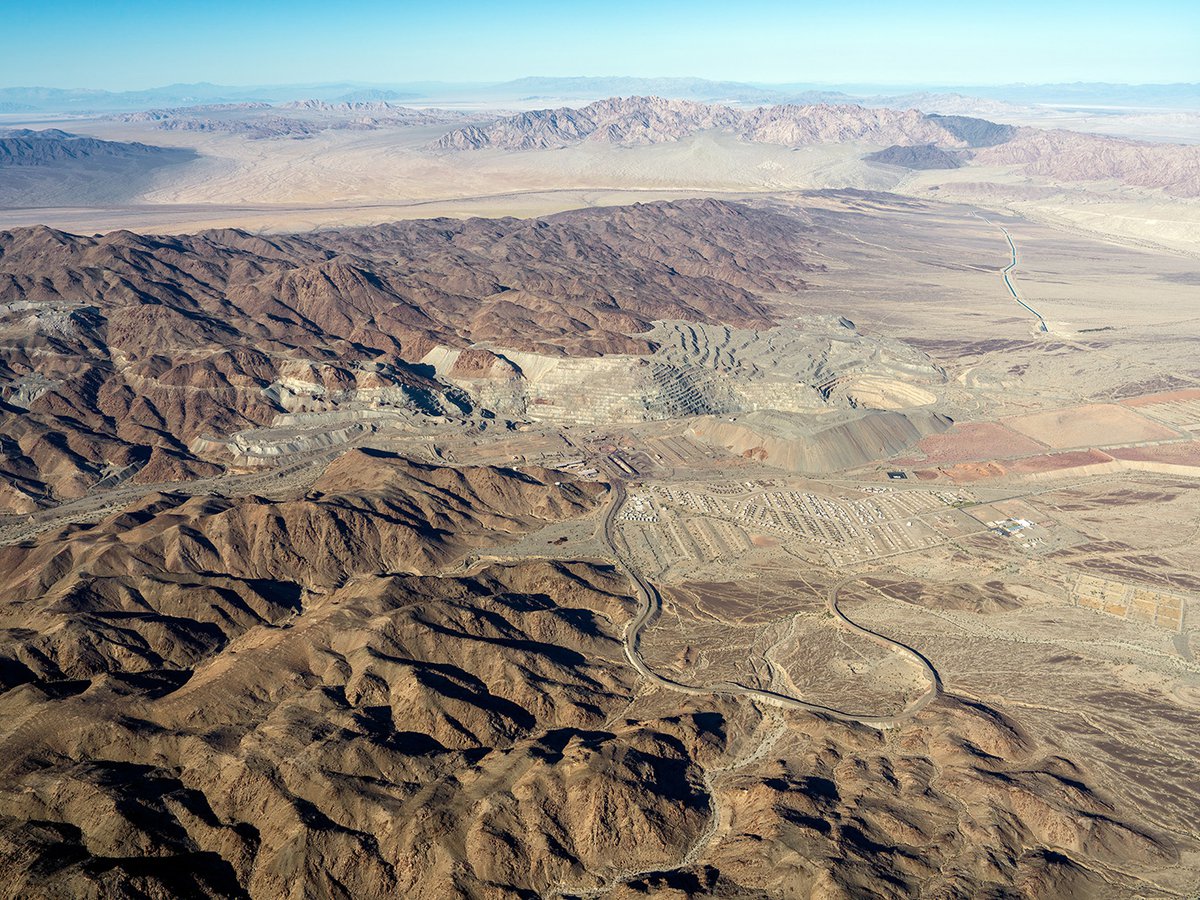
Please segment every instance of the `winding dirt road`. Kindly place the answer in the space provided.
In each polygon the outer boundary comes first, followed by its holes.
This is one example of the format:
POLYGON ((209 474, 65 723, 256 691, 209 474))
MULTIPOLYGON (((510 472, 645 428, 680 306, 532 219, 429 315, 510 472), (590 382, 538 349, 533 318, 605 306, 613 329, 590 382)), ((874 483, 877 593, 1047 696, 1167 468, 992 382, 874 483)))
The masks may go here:
POLYGON ((657 589, 637 571, 632 562, 621 553, 615 538, 615 521, 627 497, 624 482, 614 478, 612 499, 603 523, 603 537, 618 565, 636 586, 640 604, 638 611, 625 627, 624 650, 629 663, 643 677, 657 686, 684 694, 704 696, 721 694, 743 696, 772 706, 815 713, 839 720, 858 723, 880 728, 895 727, 913 716, 936 698, 942 690, 940 677, 928 659, 914 649, 855 623, 842 612, 838 604, 838 593, 845 585, 854 582, 857 577, 846 577, 834 584, 826 595, 827 608, 842 627, 906 656, 921 668, 929 682, 928 690, 900 712, 893 715, 881 716, 843 710, 807 701, 775 691, 734 684, 717 687, 707 687, 685 684, 653 672, 640 652, 640 640, 643 629, 661 612, 662 599, 657 589))

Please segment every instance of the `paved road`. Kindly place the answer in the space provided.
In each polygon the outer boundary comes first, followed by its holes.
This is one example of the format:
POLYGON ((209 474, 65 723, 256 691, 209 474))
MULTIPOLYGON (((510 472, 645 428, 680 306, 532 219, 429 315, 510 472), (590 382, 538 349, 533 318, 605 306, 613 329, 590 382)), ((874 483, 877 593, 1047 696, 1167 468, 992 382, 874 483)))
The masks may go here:
POLYGON ((1005 283, 1016 302, 1037 317, 1040 323, 1040 331, 1049 332, 1043 316, 1035 309, 1020 298, 1010 278, 1010 274, 1017 265, 1017 254, 1015 244, 1010 234, 1006 228, 1000 226, 1009 244, 1011 252, 1011 261, 1002 271, 1005 283))
POLYGON ((1014 300, 1039 320, 1039 331, 1048 332, 1048 328, 1045 319, 1040 313, 1021 298, 1015 288, 1010 276, 1017 266, 1017 252, 1015 243, 1007 228, 1001 225, 997 225, 976 212, 976 217, 988 224, 999 228, 1003 233, 1010 247, 1011 255, 1011 262, 1002 269, 1003 280, 1014 300))
POLYGON ((840 589, 855 578, 845 578, 835 584, 827 594, 826 601, 830 612, 844 627, 875 642, 909 656, 922 668, 930 682, 930 687, 923 695, 899 713, 887 717, 855 713, 807 701, 774 691, 731 684, 714 687, 705 687, 685 684, 655 673, 644 660, 640 650, 641 632, 661 610, 662 600, 658 590, 639 573, 630 561, 620 552, 615 539, 615 522, 626 496, 624 482, 612 478, 613 496, 603 524, 603 537, 619 567, 623 569, 636 586, 640 605, 635 617, 627 624, 624 635, 624 650, 629 663, 647 680, 658 686, 681 693, 703 696, 726 694, 744 696, 769 705, 820 714, 834 719, 884 728, 893 727, 907 720, 939 695, 941 688, 940 677, 927 659, 914 649, 878 634, 853 622, 839 609, 837 596, 840 589))
POLYGON ((360 445, 364 439, 357 439, 336 446, 298 455, 280 467, 242 474, 225 474, 188 481, 153 484, 132 483, 127 479, 113 487, 25 515, 0 517, 0 547, 28 539, 40 533, 63 525, 97 521, 156 491, 184 493, 190 495, 219 494, 229 496, 243 496, 258 492, 273 495, 316 478, 326 465, 347 449, 360 445))

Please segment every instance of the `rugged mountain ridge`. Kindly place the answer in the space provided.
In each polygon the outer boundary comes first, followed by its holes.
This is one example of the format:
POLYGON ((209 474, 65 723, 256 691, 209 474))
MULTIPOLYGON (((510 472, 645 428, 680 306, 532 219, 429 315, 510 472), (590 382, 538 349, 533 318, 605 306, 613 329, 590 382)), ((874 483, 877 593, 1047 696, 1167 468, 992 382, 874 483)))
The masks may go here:
POLYGON ((646 690, 624 659, 620 631, 634 611, 628 582, 602 561, 532 560, 463 572, 458 565, 467 549, 499 546, 548 522, 594 513, 604 488, 546 472, 424 466, 388 454, 349 454, 331 465, 308 493, 279 500, 150 496, 102 522, 48 533, 4 551, 0 564, 9 601, 0 610, 0 847, 6 896, 205 897, 350 896, 575 896, 606 887, 627 898, 651 892, 730 897, 857 896, 886 883, 891 896, 1017 896, 1116 895, 1130 887, 1118 870, 1129 857, 1167 868, 1179 858, 1170 841, 1130 825, 1078 767, 1028 736, 1018 723, 981 704, 949 696, 890 734, 817 716, 773 716, 731 696, 687 697, 646 690), (299 525, 338 518, 330 530, 299 525), (361 553, 337 552, 347 537, 361 553), (367 541, 366 522, 386 541, 367 541), (263 531, 274 516, 287 528, 263 531))
POLYGON ((84 582, 130 573, 146 577, 188 575, 198 571, 221 571, 244 581, 288 581, 310 590, 328 590, 365 571, 423 575, 444 566, 484 541, 495 543, 544 523, 574 517, 591 510, 605 493, 604 486, 536 468, 521 472, 481 467, 460 469, 423 464, 376 451, 352 450, 337 458, 304 496, 290 502, 253 497, 193 497, 177 494, 153 494, 96 528, 70 528, 47 537, 40 548, 22 545, 0 548, 0 570, 6 597, 33 602, 77 590, 80 571, 88 573, 84 582), (122 545, 139 544, 138 554, 132 560, 112 544, 115 536, 122 545))
POLYGON ((976 161, 983 165, 1017 164, 1030 174, 1068 182, 1091 181, 1110 179, 1141 188, 1162 189, 1165 193, 1182 198, 1200 197, 1200 147, 1145 142, 1058 130, 1021 129, 1017 137, 1003 144, 981 150, 976 154, 976 161))
POLYGON ((120 231, 92 239, 39 228, 0 233, 0 416, 3 427, 0 504, 8 512, 28 512, 46 502, 78 497, 104 478, 158 479, 207 474, 224 458, 198 459, 204 440, 271 424, 283 415, 332 409, 345 403, 410 411, 413 416, 465 417, 472 412, 459 391, 433 377, 421 361, 434 347, 466 348, 478 342, 555 357, 649 352, 654 344, 641 335, 657 320, 674 318, 748 325, 771 322, 762 292, 803 290, 810 245, 799 218, 717 201, 689 201, 563 214, 542 220, 434 220, 300 236, 261 237, 230 230, 175 237, 147 237, 120 231))
POLYGON ((971 146, 968 133, 958 124, 952 126, 913 110, 900 111, 844 105, 779 105, 745 110, 726 106, 650 97, 605 99, 577 109, 563 108, 526 112, 483 125, 469 126, 450 133, 437 140, 436 147, 447 150, 470 150, 488 148, 523 150, 563 148, 583 141, 629 146, 675 141, 700 131, 717 129, 738 135, 743 140, 775 143, 796 147, 819 143, 858 141, 886 144, 934 143, 955 147, 971 146))
POLYGON ((444 151, 500 150, 525 151, 557 149, 589 143, 629 147, 674 142, 704 131, 724 131, 745 141, 775 144, 791 148, 850 142, 877 145, 896 164, 911 168, 949 168, 952 155, 961 165, 1019 165, 1027 174, 1071 182, 1113 179, 1138 188, 1160 189, 1171 195, 1186 198, 1200 196, 1200 149, 1190 146, 1136 141, 1094 134, 1003 125, 968 116, 925 114, 912 109, 869 108, 855 105, 778 105, 747 109, 654 97, 617 97, 582 106, 532 111, 460 128, 441 137, 433 146, 444 151))

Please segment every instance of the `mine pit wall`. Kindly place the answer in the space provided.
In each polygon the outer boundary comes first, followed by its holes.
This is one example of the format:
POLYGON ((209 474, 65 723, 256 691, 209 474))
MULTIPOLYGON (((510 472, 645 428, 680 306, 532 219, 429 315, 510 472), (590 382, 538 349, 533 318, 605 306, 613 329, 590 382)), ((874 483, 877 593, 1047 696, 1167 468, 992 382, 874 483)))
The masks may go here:
POLYGON ((603 424, 634 424, 646 421, 736 411, 743 407, 727 381, 702 370, 664 364, 647 357, 621 356, 582 359, 549 357, 518 351, 496 351, 500 358, 511 363, 521 373, 515 377, 456 377, 452 370, 461 352, 450 348, 435 348, 420 361, 434 368, 438 377, 466 391, 476 404, 497 413, 545 423, 562 425, 603 424))
POLYGON ((907 413, 877 411, 822 426, 825 416, 765 416, 750 414, 734 422, 711 416, 700 419, 688 430, 692 436, 709 445, 722 447, 735 455, 763 454, 756 457, 779 467, 804 474, 826 474, 884 460, 912 446, 925 435, 946 430, 951 423, 944 417, 925 411, 907 413))
POLYGON ((311 384, 296 384, 293 379, 291 384, 283 384, 278 382, 268 389, 268 396, 289 412, 321 412, 334 409, 341 405, 356 403, 370 405, 408 405, 412 403, 412 390, 403 386, 358 389, 329 392, 319 385, 311 384))
MULTIPOLYGON (((311 429, 347 426, 356 423, 399 420, 408 421, 414 417, 410 410, 383 407, 336 410, 328 412, 301 412, 276 415, 271 427, 286 429, 311 429)), ((439 417, 431 417, 435 422, 439 417)))
POLYGON ((735 384, 732 389, 738 399, 737 407, 727 410, 717 410, 715 414, 730 412, 748 412, 758 410, 777 410, 793 412, 815 412, 824 409, 825 405, 816 389, 810 385, 797 382, 756 381, 735 384))
MULTIPOLYGON (((493 371, 476 377, 465 377, 454 374, 455 365, 464 351, 448 347, 435 347, 420 360, 420 364, 432 367, 438 379, 463 391, 475 406, 489 410, 499 416, 517 420, 525 419, 528 400, 525 393, 524 379, 519 372, 505 372, 498 378, 493 371)), ((498 354, 502 360, 508 358, 507 354, 498 354)))
POLYGON ((267 466, 284 457, 296 454, 320 451, 351 442, 374 428, 361 422, 354 422, 342 428, 314 431, 296 436, 290 440, 272 440, 262 439, 257 441, 242 433, 235 434, 226 439, 195 438, 189 445, 189 451, 200 458, 225 460, 236 466, 267 466))
POLYGON ((945 371, 905 349, 858 347, 835 332, 833 341, 822 331, 815 334, 787 331, 764 336, 731 328, 681 323, 660 323, 653 336, 663 342, 658 352, 650 356, 560 357, 507 349, 434 347, 420 362, 434 369, 439 379, 464 390, 475 404, 507 418, 559 425, 628 424, 654 420, 746 413, 762 409, 806 414, 833 406, 899 409, 928 405, 937 398, 923 386, 946 382, 945 371))
MULTIPOLYGON (((533 421, 564 425, 609 423, 614 424, 633 424, 651 419, 669 417, 670 400, 662 395, 662 387, 655 381, 648 361, 636 358, 605 358, 592 360, 557 360, 553 366, 543 367, 526 383, 527 399, 526 416, 533 421)), ((527 374, 534 371, 521 354, 514 360, 527 374)))
POLYGON ((451 387, 442 394, 420 387, 401 385, 349 389, 330 392, 320 385, 290 380, 290 385, 277 380, 263 392, 266 396, 289 413, 334 414, 348 411, 347 407, 356 410, 391 412, 395 414, 445 415, 464 414, 468 412, 457 389, 451 387))

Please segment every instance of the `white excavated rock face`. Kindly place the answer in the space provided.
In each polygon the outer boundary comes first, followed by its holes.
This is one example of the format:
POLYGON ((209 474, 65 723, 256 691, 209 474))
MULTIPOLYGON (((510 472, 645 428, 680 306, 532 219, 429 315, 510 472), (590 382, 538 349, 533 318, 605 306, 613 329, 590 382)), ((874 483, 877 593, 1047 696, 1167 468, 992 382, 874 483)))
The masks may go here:
POLYGON ((691 416, 740 408, 731 386, 704 369, 664 364, 655 357, 616 356, 582 359, 545 356, 517 351, 495 351, 502 361, 513 367, 502 379, 488 374, 478 377, 464 377, 454 372, 462 351, 439 347, 422 359, 422 364, 433 366, 439 377, 465 390, 477 405, 502 415, 538 422, 570 424, 629 423, 691 416))
POLYGON ((437 346, 420 361, 434 370, 438 378, 465 391, 475 405, 509 419, 558 424, 627 424, 645 421, 768 410, 804 413, 836 408, 904 409, 936 402, 936 387, 945 382, 945 373, 920 352, 901 344, 858 335, 849 323, 832 316, 818 316, 774 329, 756 330, 678 321, 658 323, 647 336, 659 349, 651 356, 611 355, 599 358, 570 358, 497 348, 464 350, 437 346))

